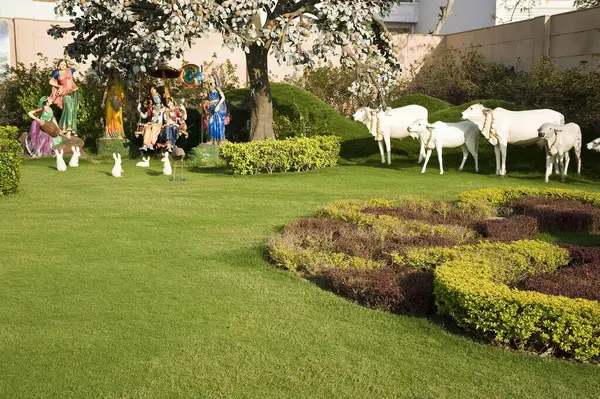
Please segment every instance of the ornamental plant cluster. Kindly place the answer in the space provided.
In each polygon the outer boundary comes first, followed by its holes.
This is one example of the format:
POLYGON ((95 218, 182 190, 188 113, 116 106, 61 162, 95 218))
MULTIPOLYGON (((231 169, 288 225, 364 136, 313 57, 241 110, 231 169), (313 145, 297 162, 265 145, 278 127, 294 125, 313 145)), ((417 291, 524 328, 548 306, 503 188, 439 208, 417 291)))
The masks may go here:
POLYGON ((0 197, 17 192, 20 184, 20 168, 22 153, 21 145, 18 141, 20 133, 16 127, 10 126, 0 126, 0 197))
POLYGON ((557 245, 536 239, 540 232, 574 231, 595 234, 597 230, 596 204, 600 203, 600 194, 572 190, 515 188, 511 189, 485 189, 462 193, 458 203, 436 202, 404 197, 397 201, 339 201, 318 209, 316 216, 291 223, 268 241, 268 254, 273 262, 335 293, 372 308, 398 313, 425 316, 435 313, 453 319, 457 325, 492 342, 538 353, 553 353, 583 361, 600 361, 600 286, 594 285, 600 278, 600 249, 557 245))
POLYGON ((219 147, 219 155, 224 161, 231 172, 242 175, 251 175, 266 172, 270 174, 277 172, 301 172, 316 169, 335 166, 338 162, 341 147, 339 138, 335 136, 318 136, 310 138, 292 138, 277 141, 269 140, 246 143, 227 143, 219 147))

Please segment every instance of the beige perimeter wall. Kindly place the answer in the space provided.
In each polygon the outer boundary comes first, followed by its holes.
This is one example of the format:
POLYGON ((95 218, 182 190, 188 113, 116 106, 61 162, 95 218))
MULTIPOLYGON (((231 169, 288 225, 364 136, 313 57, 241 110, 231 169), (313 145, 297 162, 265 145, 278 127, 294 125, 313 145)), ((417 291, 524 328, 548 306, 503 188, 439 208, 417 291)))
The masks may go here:
MULTIPOLYGON (((600 65, 600 8, 555 15, 551 17, 544 16, 524 21, 443 36, 416 34, 398 34, 394 36, 394 43, 400 48, 399 59, 405 67, 404 76, 409 77, 418 71, 410 68, 411 65, 418 65, 433 52, 446 49, 464 49, 475 46, 488 60, 516 66, 520 69, 527 69, 534 63, 539 62, 543 56, 550 56, 563 67, 573 67, 583 61, 593 65, 600 65)), ((46 21, 22 19, 8 19, 10 40, 10 59, 12 66, 17 62, 28 64, 36 61, 38 52, 51 59, 61 57, 64 47, 70 39, 54 40, 46 34, 47 29, 57 21, 46 21)), ((237 74, 241 82, 246 82, 245 61, 244 53, 240 50, 232 52, 220 46, 222 42, 219 35, 213 35, 198 41, 185 55, 185 59, 198 64, 210 60, 213 54, 217 54, 219 62, 229 59, 238 66, 237 74)), ((275 59, 270 59, 270 70, 273 80, 279 80, 302 69, 278 64, 275 59)), ((176 61, 172 66, 179 66, 176 61)))
POLYGON ((474 45, 488 60, 517 66, 521 69, 527 69, 534 63, 539 62, 544 55, 552 58, 560 65, 567 68, 576 66, 583 61, 591 65, 599 65, 600 59, 600 8, 596 8, 554 15, 550 17, 546 16, 539 17, 529 20, 445 36, 444 46, 449 49, 463 49, 474 45))

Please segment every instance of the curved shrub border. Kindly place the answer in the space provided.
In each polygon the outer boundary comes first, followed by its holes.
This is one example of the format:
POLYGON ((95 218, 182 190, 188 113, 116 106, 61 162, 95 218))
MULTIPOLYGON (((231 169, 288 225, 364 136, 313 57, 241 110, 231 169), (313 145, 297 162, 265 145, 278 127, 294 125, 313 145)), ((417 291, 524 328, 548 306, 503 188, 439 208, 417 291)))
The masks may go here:
MULTIPOLYGON (((600 194, 574 190, 544 190, 519 188, 477 190, 460 194, 461 202, 455 204, 404 198, 398 202, 381 200, 363 201, 338 201, 320 208, 315 218, 302 219, 289 225, 269 242, 268 253, 276 264, 300 275, 328 290, 367 306, 387 311, 420 315, 432 314, 435 305, 439 314, 452 318, 459 325, 496 342, 538 352, 553 352, 583 361, 600 360, 600 303, 580 298, 573 299, 526 290, 526 282, 535 277, 541 278, 567 265, 581 263, 590 257, 585 253, 577 255, 572 260, 567 249, 545 242, 532 239, 538 231, 539 219, 529 216, 498 218, 498 214, 509 214, 519 198, 530 197, 573 200, 590 205, 600 204, 600 194)), ((541 209, 552 201, 541 201, 541 209)))
MULTIPOLYGON (((514 280, 514 263, 502 261, 476 251, 461 259, 452 259, 441 264, 435 269, 434 292, 439 313, 451 317, 462 327, 471 329, 484 334, 490 334, 501 343, 513 343, 521 347, 530 347, 571 354, 575 359, 585 361, 598 359, 600 355, 600 303, 583 299, 574 299, 512 288, 519 282, 514 280)), ((516 188, 512 189, 485 189, 466 192, 460 195, 462 209, 477 209, 491 215, 500 207, 507 205, 510 200, 528 196, 567 199, 596 206, 600 205, 600 194, 574 190, 516 188)), ((566 260, 552 264, 550 269, 540 270, 537 263, 530 260, 529 267, 524 270, 523 279, 554 271, 560 266, 566 264, 566 260)))
POLYGON ((474 190, 464 192, 459 195, 459 207, 468 212, 475 212, 489 217, 497 215, 501 208, 506 207, 510 201, 524 197, 532 197, 549 198, 571 200, 598 207, 600 204, 600 193, 587 192, 582 190, 556 189, 540 189, 524 187, 518 188, 490 188, 474 190))

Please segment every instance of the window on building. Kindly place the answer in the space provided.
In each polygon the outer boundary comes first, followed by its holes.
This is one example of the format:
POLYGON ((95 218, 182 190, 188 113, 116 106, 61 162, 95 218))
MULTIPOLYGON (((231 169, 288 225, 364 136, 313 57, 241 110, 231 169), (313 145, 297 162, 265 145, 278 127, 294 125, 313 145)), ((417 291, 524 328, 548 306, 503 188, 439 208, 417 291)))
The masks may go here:
POLYGON ((6 20, 0 20, 0 70, 4 70, 5 66, 10 66, 10 35, 9 22, 6 20))

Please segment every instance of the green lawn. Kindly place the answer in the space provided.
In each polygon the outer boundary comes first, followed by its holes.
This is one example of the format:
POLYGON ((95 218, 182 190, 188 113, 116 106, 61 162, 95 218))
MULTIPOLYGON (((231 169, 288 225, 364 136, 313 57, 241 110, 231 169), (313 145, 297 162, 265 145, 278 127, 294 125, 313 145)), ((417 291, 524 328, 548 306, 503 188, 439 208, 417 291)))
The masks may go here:
MULTIPOLYGON (((263 246, 269 235, 288 222, 312 214, 317 206, 338 199, 394 198, 404 194, 436 199, 455 199, 460 191, 489 186, 544 186, 541 175, 513 174, 509 178, 455 172, 455 161, 447 161, 447 175, 438 176, 434 160, 426 176, 418 175, 419 167, 396 161, 390 168, 374 162, 306 173, 236 177, 208 169, 187 172, 188 183, 173 183, 159 173, 158 160, 149 171, 134 167, 134 161, 124 161, 124 179, 109 177, 112 165, 83 163, 63 174, 53 170, 53 160, 24 162, 21 193, 0 199, 0 398, 66 397, 205 397, 490 398, 597 398, 600 391, 600 367, 507 351, 474 342, 447 331, 428 320, 394 315, 362 308, 268 264, 263 258, 263 246)), ((565 186, 598 191, 599 181, 579 180, 565 186)), ((556 181, 548 187, 566 187, 556 181)))

